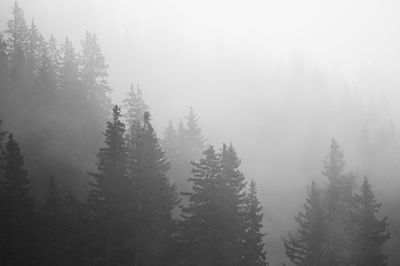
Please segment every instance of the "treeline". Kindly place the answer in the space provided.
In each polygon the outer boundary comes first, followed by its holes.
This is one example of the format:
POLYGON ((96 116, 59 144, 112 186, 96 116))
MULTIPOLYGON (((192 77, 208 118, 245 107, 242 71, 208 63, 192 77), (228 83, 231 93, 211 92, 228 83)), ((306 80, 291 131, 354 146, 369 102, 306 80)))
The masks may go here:
MULTIPOLYGON (((240 160, 232 144, 224 144, 218 149, 206 144, 194 112, 191 108, 185 121, 180 121, 176 129, 171 121, 164 133, 164 138, 160 141, 151 123, 149 108, 143 99, 141 90, 132 86, 122 106, 112 106, 108 94, 111 90, 107 82, 107 67, 95 34, 87 33, 82 43, 82 49, 79 54, 68 39, 59 47, 54 37, 46 41, 33 21, 29 27, 26 23, 21 9, 16 3, 13 8, 13 16, 0 36, 0 114, 5 124, 0 130, 0 265, 178 265, 259 266, 268 264, 264 239, 262 206, 257 198, 256 185, 253 181, 248 183, 240 169, 240 160)), ((387 265, 383 245, 390 237, 386 231, 387 219, 379 219, 380 204, 376 200, 366 179, 357 193, 355 175, 344 172, 343 152, 336 141, 333 141, 323 171, 328 183, 324 188, 312 183, 303 211, 296 217, 299 229, 282 241, 287 257, 293 264, 302 266, 319 265, 387 265)))

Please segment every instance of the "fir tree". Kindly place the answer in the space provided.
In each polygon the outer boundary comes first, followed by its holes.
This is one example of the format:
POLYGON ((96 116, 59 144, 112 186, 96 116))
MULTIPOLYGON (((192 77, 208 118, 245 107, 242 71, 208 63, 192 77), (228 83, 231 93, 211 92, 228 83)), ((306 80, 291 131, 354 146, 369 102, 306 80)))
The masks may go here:
POLYGON ((355 209, 351 213, 349 224, 350 233, 352 237, 353 249, 351 260, 351 265, 358 266, 387 266, 387 256, 383 251, 383 246, 386 241, 390 239, 390 234, 386 230, 388 224, 387 221, 387 216, 380 220, 377 216, 382 204, 377 202, 367 178, 365 177, 359 194, 355 195, 355 209))
POLYGON ((3 250, 2 258, 6 265, 28 265, 37 262, 35 255, 36 251, 34 247, 33 228, 34 224, 33 209, 33 200, 29 194, 30 190, 30 183, 27 176, 27 172, 24 168, 24 161, 18 144, 11 133, 8 136, 8 140, 5 146, 4 157, 2 186, 4 194, 1 211, 2 211, 2 218, 4 223, 3 250))
POLYGON ((111 265, 115 263, 119 263, 125 259, 120 257, 116 256, 116 250, 122 248, 120 239, 122 231, 125 229, 124 216, 128 208, 129 200, 129 181, 126 172, 126 149, 124 137, 125 127, 121 120, 120 108, 116 105, 113 109, 113 117, 111 122, 107 122, 107 128, 105 134, 105 147, 100 149, 98 154, 97 173, 90 173, 96 182, 90 183, 91 187, 89 197, 89 204, 95 216, 95 225, 98 229, 101 254, 98 255, 103 257, 105 265, 111 265))
POLYGON ((264 266, 268 265, 266 259, 266 255, 265 246, 263 240, 265 233, 262 233, 261 230, 263 226, 263 219, 262 208, 259 201, 257 197, 257 190, 256 183, 253 181, 250 182, 249 191, 246 199, 245 212, 245 224, 244 245, 244 249, 242 257, 242 265, 255 266, 264 266))
POLYGON ((194 167, 192 171, 193 175, 189 180, 193 185, 192 192, 184 193, 185 195, 189 196, 188 207, 182 206, 183 220, 182 224, 183 230, 183 241, 184 245, 182 261, 179 262, 184 265, 241 265, 244 252, 243 243, 245 236, 245 183, 243 175, 238 169, 240 162, 232 145, 229 146, 223 145, 221 152, 216 153, 211 145, 204 153, 204 158, 197 163, 193 163, 194 167))
POLYGON ((126 99, 125 98, 123 102, 124 104, 123 106, 126 111, 123 117, 127 124, 129 128, 133 126, 134 122, 135 123, 143 124, 144 120, 143 122, 144 113, 148 111, 148 105, 144 102, 142 92, 139 87, 138 85, 135 91, 135 89, 133 85, 131 85, 131 86, 126 99))
POLYGON ((134 183, 136 214, 137 217, 135 230, 136 248, 135 252, 134 265, 138 266, 149 265, 167 265, 168 249, 172 244, 173 222, 171 212, 177 203, 177 196, 175 186, 171 185, 167 177, 167 172, 169 168, 169 164, 161 147, 150 121, 149 113, 147 111, 144 116, 144 125, 137 128, 135 144, 136 149, 135 172, 134 183))
POLYGON ((40 33, 35 23, 34 24, 34 19, 32 19, 31 25, 28 29, 27 36, 27 47, 26 51, 27 65, 29 72, 32 76, 37 76, 38 74, 39 66, 39 62, 43 52, 43 50, 45 47, 45 42, 43 37, 40 33))
POLYGON ((7 22, 7 28, 6 32, 8 37, 9 51, 10 56, 11 60, 11 73, 10 78, 14 83, 25 78, 26 72, 26 54, 28 42, 28 28, 25 21, 23 10, 19 6, 16 1, 12 9, 13 18, 7 22))
POLYGON ((7 103, 8 103, 7 99, 9 95, 9 64, 8 59, 7 44, 4 36, 0 31, 0 113, 4 115, 6 108, 5 109, 7 103))
POLYGON ((321 205, 321 197, 320 192, 316 186, 317 185, 313 182, 310 190, 308 193, 308 197, 304 206, 304 211, 299 213, 295 218, 295 219, 299 226, 299 227, 295 236, 289 234, 289 239, 284 239, 285 252, 290 261, 299 266, 312 266, 327 265, 323 247, 325 243, 325 217, 323 209, 321 205))
POLYGON ((189 114, 186 117, 186 126, 184 140, 187 143, 188 147, 188 154, 187 154, 191 160, 197 160, 201 153, 204 147, 205 138, 202 135, 201 129, 198 124, 198 119, 194 112, 192 106, 189 110, 189 114))
POLYGON ((85 39, 81 42, 82 46, 82 53, 80 63, 80 74, 84 89, 84 98, 94 110, 100 113, 102 118, 108 116, 110 104, 110 99, 108 98, 108 94, 111 90, 108 84, 108 79, 107 66, 99 44, 96 35, 92 33, 86 32, 85 39))
POLYGON ((230 258, 220 258, 225 255, 218 248, 220 244, 218 241, 218 235, 222 227, 218 226, 218 220, 217 216, 219 213, 218 203, 216 195, 217 184, 217 179, 220 178, 221 170, 217 154, 212 145, 203 152, 204 157, 197 163, 193 163, 193 176, 188 180, 193 183, 192 192, 185 193, 189 198, 189 203, 187 207, 182 207, 182 215, 184 219, 182 223, 182 240, 183 256, 180 265, 187 265, 191 266, 200 265, 204 266, 215 265, 226 265, 226 261, 230 258))
POLYGON ((349 213, 348 210, 352 208, 353 202, 353 196, 352 194, 355 186, 354 177, 350 174, 344 174, 344 168, 345 164, 344 159, 343 152, 336 140, 332 139, 330 151, 326 158, 322 174, 327 178, 329 182, 325 192, 324 209, 325 207, 327 215, 326 224, 327 231, 326 234, 326 242, 324 246, 325 257, 327 261, 327 265, 341 265, 347 261, 350 255, 351 243, 345 228, 345 221, 348 217, 349 213))

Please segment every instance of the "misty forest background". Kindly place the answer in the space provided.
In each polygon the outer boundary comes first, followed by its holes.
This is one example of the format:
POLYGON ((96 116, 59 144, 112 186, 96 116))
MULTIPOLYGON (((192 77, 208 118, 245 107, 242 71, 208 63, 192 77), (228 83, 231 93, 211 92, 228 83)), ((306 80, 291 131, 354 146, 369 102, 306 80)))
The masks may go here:
MULTIPOLYGON (((211 143, 200 127, 208 123, 198 117, 189 103, 182 103, 182 108, 187 108, 187 116, 170 119, 167 128, 156 131, 151 109, 144 100, 147 92, 131 85, 121 105, 112 105, 106 61, 101 49, 101 42, 94 33, 86 32, 79 48, 66 38, 60 41, 51 36, 43 36, 34 21, 28 24, 21 9, 16 2, 0 36, 0 165, 0 265, 268 265, 400 265, 400 211, 399 178, 400 144, 396 125, 381 104, 363 101, 361 96, 348 88, 340 76, 332 77, 302 63, 301 57, 294 57, 293 62, 269 75, 266 82, 282 93, 279 98, 271 100, 254 97, 254 111, 250 117, 237 117, 235 122, 241 126, 240 132, 228 129, 224 134, 226 143, 211 143), (236 136, 244 138, 238 150, 230 140, 236 136), (242 170, 240 154, 245 154, 246 160, 242 170), (268 101, 274 101, 274 108, 268 107, 268 101), (335 93, 334 87, 345 93, 335 93)), ((367 79, 363 85, 371 87, 380 85, 367 79)), ((214 114, 219 124, 224 125, 223 115, 214 114)), ((383 93, 379 102, 387 103, 383 93)), ((224 112, 223 100, 219 108, 224 112)))

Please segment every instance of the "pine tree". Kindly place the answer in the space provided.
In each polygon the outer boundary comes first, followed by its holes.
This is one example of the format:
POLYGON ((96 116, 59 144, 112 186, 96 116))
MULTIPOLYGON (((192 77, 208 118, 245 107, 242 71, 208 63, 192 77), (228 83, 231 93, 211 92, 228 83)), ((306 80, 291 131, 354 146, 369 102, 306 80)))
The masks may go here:
POLYGON ((123 108, 126 109, 126 110, 123 117, 127 124, 129 128, 133 126, 134 123, 138 123, 143 124, 144 120, 143 122, 144 113, 148 111, 149 108, 147 104, 144 102, 143 97, 142 91, 140 89, 138 85, 135 91, 135 89, 133 85, 131 85, 131 86, 126 99, 124 99, 123 104, 124 102, 123 108))
POLYGON ((211 145, 204 153, 204 158, 197 163, 193 163, 194 167, 192 171, 193 175, 189 180, 193 185, 192 192, 183 193, 189 197, 188 205, 182 207, 182 215, 184 220, 182 220, 183 257, 180 263, 183 265, 241 265, 244 252, 243 243, 245 236, 245 188, 246 184, 242 174, 238 169, 240 162, 232 145, 223 145, 220 152, 216 153, 211 145))
POLYGON ((221 169, 221 175, 218 183, 221 190, 221 199, 219 200, 222 206, 221 212, 226 220, 225 230, 227 239, 231 239, 228 241, 232 254, 231 258, 232 260, 231 265, 237 265, 241 263, 243 252, 242 244, 246 229, 246 189, 246 182, 244 177, 239 168, 241 162, 237 155, 236 151, 232 145, 223 144, 222 148, 218 155, 221 169))
POLYGON ((107 122, 107 128, 105 134, 105 147, 100 149, 98 154, 97 173, 90 173, 96 182, 90 183, 91 187, 89 197, 89 204, 95 216, 95 225, 99 231, 99 241, 101 254, 98 255, 103 257, 105 265, 112 265, 116 263, 120 263, 125 259, 118 256, 116 252, 122 248, 121 237, 122 232, 125 228, 124 215, 127 211, 129 202, 129 182, 126 171, 126 149, 124 137, 125 127, 121 120, 120 108, 116 105, 113 109, 113 117, 111 122, 107 122))
POLYGON ((245 231, 243 245, 244 243, 244 249, 242 257, 242 265, 251 266, 264 266, 268 265, 266 259, 266 255, 265 246, 263 240, 265 233, 262 233, 261 230, 263 226, 263 219, 262 208, 259 201, 257 197, 257 190, 256 183, 253 181, 250 182, 249 191, 246 198, 245 215, 245 231))
POLYGON ((27 46, 26 50, 27 66, 29 70, 29 72, 32 76, 36 76, 38 75, 39 67, 39 62, 42 55, 41 55, 45 46, 45 42, 43 37, 40 33, 34 21, 34 19, 32 19, 31 25, 28 29, 27 36, 27 46))
POLYGON ((4 233, 2 246, 4 247, 2 257, 6 265, 28 265, 36 262, 33 234, 33 228, 34 224, 33 215, 33 200, 29 194, 30 189, 29 180, 27 176, 27 172, 24 168, 24 161, 18 144, 11 133, 8 136, 8 140, 5 146, 4 157, 2 185, 4 194, 1 211, 4 224, 4 233))
POLYGON ((217 154, 212 145, 203 152, 204 157, 197 163, 193 163, 193 176, 188 180, 193 183, 193 192, 184 193, 189 197, 189 203, 187 207, 182 207, 183 218, 182 227, 182 242, 183 256, 179 264, 184 265, 193 266, 197 265, 201 266, 222 265, 226 265, 227 258, 220 258, 226 254, 221 253, 220 243, 218 241, 218 235, 222 227, 218 226, 219 219, 217 218, 219 211, 217 197, 217 179, 220 178, 221 171, 219 161, 217 154))
POLYGON ((323 247, 325 243, 325 215, 321 203, 321 194, 313 181, 310 191, 308 193, 308 197, 304 206, 304 211, 299 213, 295 218, 296 222, 298 223, 299 227, 295 236, 289 234, 289 239, 284 239, 285 252, 290 261, 296 265, 301 266, 312 266, 327 265, 323 247))
POLYGON ((27 71, 26 66, 26 54, 28 43, 28 28, 25 21, 23 10, 19 6, 17 2, 15 2, 12 10, 13 18, 7 22, 7 28, 6 32, 8 37, 8 42, 9 46, 11 62, 11 81, 15 82, 19 80, 24 78, 25 72, 27 71))
POLYGON ((187 154, 191 160, 197 160, 201 153, 204 147, 205 138, 202 135, 201 129, 198 124, 198 119, 194 112, 192 106, 189 110, 189 113, 186 118, 186 125, 185 134, 184 138, 188 146, 188 154, 187 154))
POLYGON ((135 252, 134 265, 138 266, 149 265, 167 265, 168 249, 172 244, 172 236, 174 224, 171 213, 177 203, 177 196, 175 186, 171 185, 167 177, 167 172, 169 168, 169 164, 161 147, 150 121, 149 113, 147 111, 144 116, 144 125, 137 128, 135 143, 136 151, 134 186, 135 196, 136 215, 137 217, 135 229, 136 248, 135 252))
POLYGON ((8 103, 7 99, 9 95, 9 65, 8 58, 7 43, 3 34, 0 31, 0 113, 4 115, 6 108, 5 108, 7 103, 8 103))
POLYGON ((383 246, 386 241, 390 239, 390 234, 386 230, 388 224, 387 221, 387 216, 380 220, 377 216, 382 204, 377 202, 367 178, 365 177, 359 194, 355 195, 355 209, 351 213, 349 221, 349 227, 353 245, 353 253, 351 257, 351 265, 358 266, 387 266, 387 255, 383 253, 383 246))
POLYGON ((106 118, 109 112, 110 100, 108 94, 111 90, 108 84, 107 78, 108 76, 106 63, 99 44, 96 35, 92 33, 86 32, 85 39, 81 42, 82 46, 82 54, 80 60, 80 74, 84 90, 84 98, 94 110, 100 113, 102 118, 106 118))
POLYGON ((343 152, 336 140, 332 139, 329 155, 328 153, 322 174, 327 178, 329 182, 325 192, 325 196, 324 205, 327 213, 326 226, 327 230, 326 235, 326 242, 324 246, 325 257, 327 260, 327 265, 341 265, 347 261, 350 255, 351 243, 345 228, 345 220, 348 218, 349 212, 347 211, 353 207, 353 192, 355 184, 354 177, 350 174, 344 174, 344 168, 345 164, 344 159, 343 152))
MULTIPOLYGON (((164 136, 163 144, 171 162, 171 169, 169 173, 173 182, 175 182, 179 191, 190 191, 191 186, 187 181, 187 177, 190 176, 191 167, 190 162, 200 159, 204 146, 205 141, 202 135, 201 130, 198 124, 198 119, 191 107, 189 113, 186 119, 186 127, 181 119, 175 134, 173 131, 172 122, 167 128, 166 133, 171 134, 164 136)), ((185 198, 183 203, 186 204, 185 198)))

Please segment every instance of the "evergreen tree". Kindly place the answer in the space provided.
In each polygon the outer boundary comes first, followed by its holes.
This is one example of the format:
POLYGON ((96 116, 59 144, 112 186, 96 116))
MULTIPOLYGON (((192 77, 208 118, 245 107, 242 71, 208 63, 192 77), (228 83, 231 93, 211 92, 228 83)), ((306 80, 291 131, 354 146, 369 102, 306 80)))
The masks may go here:
POLYGON ((19 6, 16 1, 12 9, 13 18, 7 22, 7 28, 6 32, 8 37, 9 51, 10 56, 11 60, 11 81, 15 82, 19 80, 23 80, 27 70, 26 67, 26 59, 25 54, 27 50, 28 42, 28 28, 25 21, 23 10, 19 6))
POLYGON ((387 216, 380 220, 377 216, 382 204, 377 202, 367 178, 365 177, 359 194, 355 195, 355 210, 351 212, 351 215, 349 221, 349 227, 352 238, 353 246, 353 251, 351 259, 351 265, 358 266, 387 266, 387 255, 383 253, 383 246, 386 241, 390 239, 390 234, 386 230, 388 224, 387 221, 387 216))
POLYGON ((7 47, 7 43, 3 34, 0 31, 0 113, 3 115, 6 109, 7 100, 9 93, 9 67, 7 47))
POLYGON ((221 265, 225 265, 229 259, 224 253, 221 253, 221 244, 218 240, 218 235, 223 227, 218 226, 219 221, 218 217, 219 211, 217 197, 217 179, 220 178, 221 171, 219 161, 217 154, 212 146, 204 151, 204 157, 197 163, 193 163, 193 176, 188 180, 193 183, 192 192, 185 193, 189 198, 189 203, 187 207, 182 207, 182 215, 184 219, 182 223, 182 239, 183 257, 179 265, 184 265, 193 266, 197 265, 202 266, 221 265))
POLYGON ((204 158, 197 163, 193 163, 193 176, 189 179, 193 184, 192 192, 185 193, 189 198, 187 207, 182 207, 183 218, 182 225, 183 257, 180 263, 183 265, 241 265, 244 253, 243 243, 245 240, 245 205, 246 195, 244 190, 246 185, 243 175, 238 169, 240 162, 232 145, 223 145, 220 152, 216 153, 211 145, 204 153, 204 158))
MULTIPOLYGON (((189 113, 186 119, 186 127, 181 120, 175 134, 173 131, 172 122, 164 133, 169 134, 164 136, 163 144, 171 162, 172 167, 169 173, 172 179, 177 185, 178 191, 190 191, 191 185, 187 182, 187 178, 190 174, 191 168, 190 162, 200 159, 204 145, 205 140, 201 133, 201 129, 198 124, 198 119, 191 107, 189 113)), ((188 203, 184 199, 184 204, 188 203)))
POLYGON ((202 135, 201 129, 198 124, 198 119, 194 112, 192 107, 190 107, 189 112, 189 113, 186 118, 186 126, 184 140, 187 143, 188 147, 188 154, 187 154, 191 160, 197 160, 201 153, 204 147, 205 138, 202 135))
POLYGON ((296 222, 298 223, 299 227, 295 236, 289 234, 289 239, 284 239, 285 252, 290 261, 299 266, 312 266, 327 265, 324 250, 323 248, 325 243, 325 215, 321 203, 321 194, 313 181, 310 191, 308 193, 308 197, 304 206, 304 211, 299 213, 295 218, 296 222))
POLYGON ((29 70, 29 73, 33 76, 37 76, 38 74, 39 66, 39 62, 42 55, 40 54, 42 53, 45 46, 45 42, 43 37, 40 33, 35 23, 34 24, 34 19, 32 19, 31 25, 28 29, 27 36, 27 45, 26 52, 27 66, 29 70))
POLYGON ((111 90, 108 84, 107 78, 108 76, 106 63, 95 34, 87 32, 85 38, 81 43, 82 45, 82 53, 80 63, 80 76, 83 84, 84 92, 83 98, 88 102, 92 109, 99 113, 101 118, 106 118, 109 112, 110 100, 107 95, 111 90))
POLYGON ((328 153, 322 174, 327 178, 329 182, 325 192, 324 203, 327 215, 326 224, 327 231, 326 234, 326 242, 324 246, 325 257, 327 261, 327 265, 343 265, 348 259, 350 255, 351 245, 350 240, 346 231, 345 220, 348 219, 349 211, 353 206, 353 191, 355 186, 354 177, 350 174, 344 174, 344 168, 345 164, 344 159, 343 152, 336 140, 332 139, 329 155, 328 153))
POLYGON ((226 221, 226 225, 224 226, 226 233, 226 238, 231 240, 227 241, 232 252, 232 261, 231 265, 237 265, 241 262, 243 254, 243 249, 242 244, 246 229, 246 204, 246 183, 243 175, 238 168, 241 163, 232 144, 229 145, 223 144, 222 148, 218 155, 221 169, 221 175, 218 181, 221 191, 220 206, 221 204, 221 213, 226 221))
POLYGON ((124 137, 125 127, 121 120, 120 108, 116 105, 113 109, 113 117, 111 122, 107 122, 107 128, 105 134, 105 147, 100 149, 98 154, 97 173, 90 173, 96 182, 90 183, 91 187, 89 197, 89 204, 95 217, 95 225, 98 230, 99 238, 98 244, 100 245, 99 250, 100 253, 96 259, 104 260, 105 265, 112 265, 116 263, 123 263, 124 259, 117 255, 120 251, 122 247, 121 238, 126 225, 124 218, 128 209, 129 199, 129 182, 126 171, 126 149, 124 137))
POLYGON ((169 249, 172 245, 172 235, 174 227, 174 223, 172 219, 171 212, 177 204, 177 196, 175 186, 171 185, 167 177, 167 172, 169 168, 169 164, 161 147, 150 121, 149 113, 147 111, 144 116, 144 125, 136 127, 137 129, 135 143, 136 158, 134 162, 135 168, 134 184, 135 198, 135 215, 137 216, 135 230, 135 247, 134 265, 138 266, 149 265, 168 265, 168 253, 169 249))
POLYGON ((134 123, 138 123, 143 124, 144 120, 143 122, 144 113, 148 111, 148 105, 144 102, 143 97, 142 91, 140 89, 138 85, 135 91, 135 89, 133 85, 131 85, 131 86, 126 99, 125 98, 123 102, 124 104, 123 106, 126 110, 124 116, 123 116, 129 128, 133 126, 134 123))
POLYGON ((245 223, 244 246, 244 250, 242 258, 242 265, 251 266, 264 266, 268 265, 266 259, 266 255, 265 246, 263 241, 263 237, 266 234, 261 232, 263 219, 262 208, 259 201, 257 197, 257 189, 255 181, 251 181, 249 188, 249 192, 246 199, 245 214, 245 223))
POLYGON ((5 146, 3 170, 3 178, 1 181, 4 194, 1 211, 4 224, 2 240, 3 247, 1 256, 6 265, 31 265, 37 262, 35 246, 35 241, 33 237, 33 228, 34 224, 33 215, 33 200, 29 194, 30 189, 29 180, 27 176, 27 172, 24 168, 24 161, 18 144, 11 133, 8 136, 8 140, 5 146))

